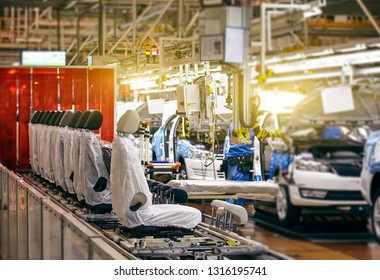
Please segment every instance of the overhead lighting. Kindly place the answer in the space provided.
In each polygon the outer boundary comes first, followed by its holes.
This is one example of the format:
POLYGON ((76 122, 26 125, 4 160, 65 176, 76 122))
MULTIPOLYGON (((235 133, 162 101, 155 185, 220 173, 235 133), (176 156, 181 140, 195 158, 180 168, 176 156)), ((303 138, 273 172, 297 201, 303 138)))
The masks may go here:
POLYGON ((281 61, 282 60, 278 57, 277 56, 273 57, 267 58, 265 62, 267 63, 265 64, 268 64, 277 63, 281 61))
POLYGON ((159 93, 174 92, 176 91, 176 87, 168 87, 170 88, 160 89, 156 89, 146 90, 142 90, 139 92, 145 94, 154 93, 159 93))
POLYGON ((353 47, 345 48, 337 50, 337 52, 345 53, 358 51, 365 50, 367 49, 366 45, 362 43, 358 43, 360 44, 357 44, 353 47))
POLYGON ((334 50, 330 48, 326 49, 322 50, 324 51, 318 52, 314 52, 307 55, 313 57, 318 57, 334 54, 334 50))
POLYGON ((321 9, 317 7, 313 7, 311 10, 307 11, 304 12, 304 18, 308 18, 322 14, 322 10, 321 9))
POLYGON ((290 56, 286 56, 281 59, 285 61, 296 60, 305 58, 305 55, 302 53, 297 53, 297 54, 290 56))

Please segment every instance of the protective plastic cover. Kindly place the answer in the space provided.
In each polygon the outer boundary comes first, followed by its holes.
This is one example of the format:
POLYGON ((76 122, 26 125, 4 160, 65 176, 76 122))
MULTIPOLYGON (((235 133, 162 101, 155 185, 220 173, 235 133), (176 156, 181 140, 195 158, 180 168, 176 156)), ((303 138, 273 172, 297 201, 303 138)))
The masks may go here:
POLYGON ((46 135, 47 127, 46 125, 42 125, 37 129, 36 133, 38 138, 38 153, 37 155, 38 163, 40 174, 43 178, 47 178, 47 174, 46 169, 45 160, 43 156, 47 152, 46 147, 46 135))
POLYGON ((40 146, 39 137, 39 133, 42 126, 41 124, 34 124, 32 130, 32 150, 33 148, 32 154, 32 158, 31 160, 33 171, 38 174, 42 174, 40 172, 39 162, 38 160, 39 152, 39 144, 40 146))
POLYGON ((81 180, 80 179, 81 173, 80 175, 79 168, 79 159, 80 147, 81 131, 79 130, 74 130, 73 134, 72 143, 72 151, 71 149, 72 155, 71 153, 72 159, 73 172, 70 176, 73 178, 73 182, 74 190, 77 196, 78 200, 83 200, 84 198, 82 191, 82 187, 80 185, 81 180))
POLYGON ((36 165, 34 159, 34 145, 35 147, 34 140, 34 131, 36 127, 36 125, 31 123, 28 124, 29 140, 29 160, 31 167, 32 170, 35 174, 36 172, 36 165))
POLYGON ((152 226, 165 227, 170 226, 186 228, 194 228, 201 220, 201 212, 194 208, 186 206, 170 204, 152 205, 152 194, 150 193, 148 185, 138 158, 138 153, 132 141, 125 137, 115 136, 112 148, 111 173, 111 178, 112 200, 113 209, 119 218, 122 224, 130 228, 136 227, 141 225, 148 226, 152 226), (138 192, 142 192, 148 197, 147 201, 141 208, 136 211, 129 210, 133 196, 138 192))
POLYGON ((72 154, 73 144, 73 138, 74 130, 68 127, 66 127, 63 132, 64 136, 64 140, 63 155, 64 176, 65 184, 69 193, 73 194, 75 193, 72 175, 74 171, 73 166, 72 154))
POLYGON ((272 195, 276 195, 278 191, 279 187, 276 183, 267 182, 263 181, 236 181, 228 180, 224 181, 218 180, 214 181, 210 180, 172 180, 168 182, 168 186, 169 185, 181 188, 185 190, 190 194, 196 192, 203 192, 219 194, 251 193, 255 194, 272 195))
POLYGON ((104 162, 99 140, 97 139, 95 134, 89 131, 82 130, 80 142, 79 171, 80 177, 79 176, 81 192, 84 196, 86 203, 93 206, 103 204, 111 204, 111 192, 109 182, 109 174, 104 162))
POLYGON ((54 152, 52 155, 52 159, 54 175, 55 180, 57 185, 61 186, 63 190, 67 191, 64 174, 64 148, 65 128, 61 127, 56 127, 54 133, 53 139, 54 139, 53 143, 54 147, 53 148, 54 152))
POLYGON ((44 178, 48 180, 52 183, 54 183, 55 182, 53 170, 53 164, 52 159, 54 156, 54 141, 53 137, 54 135, 55 127, 51 126, 47 126, 46 131, 45 137, 45 141, 44 152, 43 151, 41 155, 44 163, 45 176, 44 178))

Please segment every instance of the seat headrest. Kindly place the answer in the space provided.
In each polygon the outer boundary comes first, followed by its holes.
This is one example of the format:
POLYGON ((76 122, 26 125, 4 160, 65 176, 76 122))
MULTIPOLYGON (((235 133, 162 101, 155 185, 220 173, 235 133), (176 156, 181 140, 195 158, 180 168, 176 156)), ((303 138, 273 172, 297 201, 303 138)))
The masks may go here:
POLYGON ((36 123, 37 118, 38 119, 42 112, 40 111, 36 111, 33 115, 30 121, 30 123, 34 123, 32 124, 36 123))
POLYGON ((48 125, 49 125, 50 122, 55 113, 54 111, 49 111, 47 117, 45 119, 43 124, 48 125))
POLYGON ((37 111, 33 116, 32 121, 30 121, 34 124, 38 124, 40 120, 43 115, 44 112, 42 111, 37 111))
POLYGON ((49 113, 49 111, 42 111, 42 113, 40 117, 38 119, 38 123, 44 123, 44 122, 46 118, 49 113))
POLYGON ((39 119, 38 123, 40 124, 44 124, 45 120, 47 117, 49 113, 49 111, 43 111, 40 118, 39 119))
POLYGON ((60 113, 59 111, 54 111, 54 112, 51 119, 50 120, 48 124, 49 126, 53 126, 54 125, 56 120, 58 117, 60 113))
POLYGON ((117 131, 118 133, 127 134, 132 134, 136 132, 139 128, 140 120, 139 116, 137 112, 133 110, 127 110, 122 116, 119 121, 117 127, 117 131))
POLYGON ((56 126, 58 126, 60 122, 66 111, 60 111, 57 118, 56 119, 53 125, 56 126))
POLYGON ((80 129, 84 128, 84 126, 87 120, 91 113, 90 111, 85 111, 80 117, 77 122, 75 127, 80 129))
POLYGON ((103 120, 103 116, 101 112, 97 110, 93 110, 95 111, 91 111, 89 117, 88 116, 86 123, 85 121, 84 128, 86 129, 93 130, 97 130, 101 127, 103 120))
POLYGON ((76 125, 80 117, 82 116, 83 112, 79 111, 75 111, 77 112, 74 112, 71 120, 68 126, 72 128, 76 128, 76 125))
POLYGON ((65 127, 70 125, 69 124, 71 123, 72 118, 74 114, 72 111, 65 111, 58 125, 61 127, 65 127))

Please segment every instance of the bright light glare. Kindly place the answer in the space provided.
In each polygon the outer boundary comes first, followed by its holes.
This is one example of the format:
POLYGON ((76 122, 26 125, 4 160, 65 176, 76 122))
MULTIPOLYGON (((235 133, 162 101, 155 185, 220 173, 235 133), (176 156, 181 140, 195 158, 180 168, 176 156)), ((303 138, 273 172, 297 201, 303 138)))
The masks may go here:
POLYGON ((275 92, 267 91, 259 91, 258 94, 260 97, 261 101, 260 105, 260 109, 264 110, 268 110, 274 112, 280 112, 292 110, 305 96, 305 95, 298 93, 287 92, 273 91, 275 92))

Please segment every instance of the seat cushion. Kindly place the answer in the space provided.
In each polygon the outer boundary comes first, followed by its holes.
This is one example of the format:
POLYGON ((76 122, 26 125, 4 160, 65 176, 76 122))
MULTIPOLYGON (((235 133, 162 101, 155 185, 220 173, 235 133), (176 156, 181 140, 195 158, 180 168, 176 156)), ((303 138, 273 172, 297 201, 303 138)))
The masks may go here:
POLYGON ((128 222, 127 226, 131 228, 142 225, 146 226, 167 227, 171 227, 186 228, 190 229, 195 227, 199 223, 201 222, 201 213, 199 210, 192 207, 182 205, 166 204, 153 204, 146 208, 131 213, 136 215, 130 215, 128 218, 128 222))

